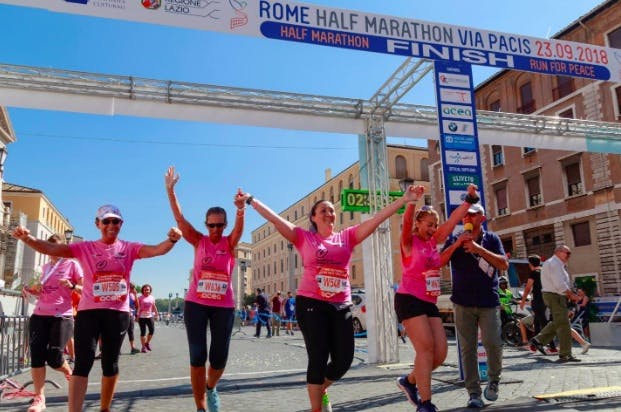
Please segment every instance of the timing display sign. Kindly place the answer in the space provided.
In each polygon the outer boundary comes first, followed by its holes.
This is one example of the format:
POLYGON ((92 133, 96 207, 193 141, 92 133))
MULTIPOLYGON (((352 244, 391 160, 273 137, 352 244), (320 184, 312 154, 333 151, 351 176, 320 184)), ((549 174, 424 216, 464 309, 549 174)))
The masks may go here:
MULTIPOLYGON (((341 196, 341 206, 343 211, 357 212, 370 213, 369 193, 369 189, 343 189, 341 196)), ((388 202, 391 203, 395 200, 403 196, 403 192, 399 191, 388 192, 388 202)), ((403 213, 405 207, 402 207, 397 213, 403 213)), ((381 197, 381 192, 377 191, 377 198, 381 197)), ((382 202, 378 200, 378 204, 382 204, 382 202)))
POLYGON ((0 3, 47 9, 51 11, 87 15, 221 32, 372 52, 458 62, 541 73, 585 78, 621 82, 621 50, 587 44, 554 39, 545 39, 377 14, 291 2, 268 0, 249 1, 235 0, 212 1, 202 0, 0 0, 0 3))

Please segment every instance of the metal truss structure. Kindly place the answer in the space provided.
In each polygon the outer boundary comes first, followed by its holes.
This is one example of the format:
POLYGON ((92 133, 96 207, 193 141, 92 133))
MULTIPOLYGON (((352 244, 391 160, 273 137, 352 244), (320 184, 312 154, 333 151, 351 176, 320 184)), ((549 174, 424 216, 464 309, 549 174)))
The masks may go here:
MULTIPOLYGON (((229 122, 262 126, 276 126, 273 116, 278 116, 278 126, 308 130, 335 131, 360 135, 361 160, 361 181, 366 182, 371 193, 381 193, 380 197, 370 196, 372 214, 387 204, 389 185, 386 157, 386 131, 389 126, 411 137, 438 139, 437 111, 436 107, 398 103, 402 97, 433 69, 431 61, 407 59, 370 99, 355 99, 158 80, 142 78, 0 64, 0 104, 4 105, 106 114, 114 114, 121 105, 126 110, 123 114, 147 117, 171 117, 189 120, 188 108, 210 109, 194 115, 193 120, 229 122), (108 102, 104 108, 80 104, 80 98, 108 102), (172 107, 180 109, 177 114, 170 114, 172 107)), ((561 144, 565 150, 581 150, 585 140, 597 140, 601 151, 621 153, 621 130, 619 124, 552 117, 483 111, 477 111, 480 143, 555 148, 561 144)), ((369 356, 370 363, 390 363, 399 360, 395 329, 396 323, 392 308, 392 258, 389 223, 385 222, 364 244, 365 282, 368 295, 369 356)))

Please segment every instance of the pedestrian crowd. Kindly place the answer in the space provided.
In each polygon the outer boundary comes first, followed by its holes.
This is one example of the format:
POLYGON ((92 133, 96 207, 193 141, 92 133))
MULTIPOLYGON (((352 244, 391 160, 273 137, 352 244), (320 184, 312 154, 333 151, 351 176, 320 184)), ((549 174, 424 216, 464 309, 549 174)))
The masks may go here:
MULTIPOLYGON (((149 284, 142 285, 139 296, 130 279, 134 260, 168 254, 182 237, 194 249, 194 259, 183 312, 190 363, 190 380, 197 412, 216 412, 222 408, 217 386, 225 371, 236 313, 243 325, 256 322, 256 339, 265 325, 266 337, 294 335, 295 325, 303 336, 307 354, 306 386, 311 412, 333 411, 328 389, 348 372, 354 358, 354 338, 351 308, 350 263, 354 248, 368 237, 385 221, 404 207, 400 240, 402 280, 395 292, 394 309, 405 339, 407 335, 415 351, 414 366, 410 373, 397 379, 396 384, 418 412, 438 411, 432 400, 432 372, 446 360, 448 344, 437 303, 441 290, 441 269, 450 263, 452 272, 452 304, 469 408, 484 408, 484 400, 497 401, 501 383, 503 346, 500 334, 502 319, 512 315, 511 303, 518 302, 523 310, 531 293, 533 316, 520 321, 523 345, 546 354, 556 352, 555 336, 559 341, 558 362, 580 362, 571 352, 572 330, 567 301, 576 302, 575 319, 588 319, 588 298, 583 290, 572 291, 566 266, 572 251, 565 245, 558 245, 552 257, 544 262, 538 255, 529 256, 530 272, 523 296, 513 297, 502 274, 509 268, 508 259, 499 236, 485 228, 485 212, 474 184, 467 187, 462 203, 452 209, 446 221, 441 223, 439 213, 429 205, 418 205, 424 197, 424 186, 410 185, 404 194, 359 224, 337 229, 335 206, 328 200, 318 200, 310 209, 308 228, 297 226, 280 216, 255 196, 239 189, 232 196, 236 214, 229 234, 224 233, 230 223, 224 207, 209 206, 204 219, 206 234, 195 228, 184 215, 174 189, 181 178, 174 167, 169 167, 163 178, 175 227, 169 228, 165 240, 153 246, 119 239, 124 220, 118 207, 106 204, 97 210, 94 223, 100 232, 99 240, 65 244, 55 235, 45 240, 35 238, 25 227, 17 226, 12 235, 35 250, 51 257, 38 284, 23 289, 38 300, 30 322, 31 370, 36 394, 27 412, 42 412, 45 408, 45 364, 63 374, 69 382, 68 411, 81 412, 91 370, 99 347, 102 371, 100 410, 109 412, 119 377, 118 361, 123 339, 127 333, 132 353, 149 353, 159 313, 149 284), (258 287, 254 304, 235 311, 232 275, 235 262, 235 250, 243 232, 247 206, 274 225, 277 232, 296 249, 302 260, 303 271, 297 291, 277 292, 271 297, 258 287), (487 376, 480 376, 478 356, 479 339, 487 354, 487 376), (73 370, 62 354, 72 337, 75 361, 73 370), (134 344, 134 320, 140 327, 140 350, 134 344), (76 313, 71 310, 73 293, 80 295, 76 313)), ((583 339, 580 343, 585 354, 590 344, 583 339)), ((588 324, 581 324, 581 331, 588 331, 588 324)))

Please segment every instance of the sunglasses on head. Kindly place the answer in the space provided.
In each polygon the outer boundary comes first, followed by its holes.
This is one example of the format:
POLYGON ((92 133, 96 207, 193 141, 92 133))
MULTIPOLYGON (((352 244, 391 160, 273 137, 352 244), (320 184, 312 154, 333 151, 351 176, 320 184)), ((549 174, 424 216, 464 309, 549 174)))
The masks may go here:
POLYGON ((416 218, 422 213, 429 213, 433 211, 434 210, 432 206, 430 205, 423 205, 422 207, 417 210, 415 214, 415 218, 416 218))
POLYGON ((225 225, 225 223, 206 223, 206 226, 209 228, 223 228, 225 225))
POLYGON ((102 219, 101 222, 104 225, 108 225, 112 223, 112 224, 117 225, 121 223, 122 221, 121 219, 115 218, 104 218, 106 219, 102 219))

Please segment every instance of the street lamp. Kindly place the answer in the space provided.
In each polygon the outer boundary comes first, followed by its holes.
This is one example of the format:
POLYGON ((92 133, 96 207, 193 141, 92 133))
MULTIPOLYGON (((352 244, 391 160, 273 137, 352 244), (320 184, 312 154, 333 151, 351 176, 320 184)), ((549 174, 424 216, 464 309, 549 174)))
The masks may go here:
POLYGON ((169 300, 168 311, 169 315, 171 312, 171 301, 173 294, 171 291, 168 296, 169 296, 169 300))
POLYGON ((70 244, 73 237, 73 230, 69 229, 67 229, 64 231, 64 235, 66 243, 66 244, 70 244))
POLYGON ((411 178, 407 177, 399 180, 399 184, 401 191, 405 193, 408 187, 414 184, 415 182, 415 180, 411 178))

